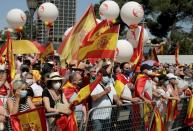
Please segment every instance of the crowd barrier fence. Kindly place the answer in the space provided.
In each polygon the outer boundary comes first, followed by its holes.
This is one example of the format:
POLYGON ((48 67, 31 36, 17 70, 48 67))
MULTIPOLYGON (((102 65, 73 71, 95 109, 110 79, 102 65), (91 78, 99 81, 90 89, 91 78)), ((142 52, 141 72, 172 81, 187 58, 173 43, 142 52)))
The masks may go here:
MULTIPOLYGON (((141 103, 135 104, 131 104, 131 103, 118 106, 115 105, 111 106, 93 108, 89 111, 87 121, 86 119, 85 128, 81 128, 85 131, 151 131, 151 128, 153 123, 154 113, 153 109, 149 110, 149 112, 145 114, 144 113, 145 107, 144 109, 144 104, 142 101, 141 103), (145 122, 149 123, 147 127, 145 122), (147 119, 147 121, 144 120, 147 119)), ((188 130, 188 129, 192 130, 184 123, 187 113, 187 111, 189 103, 190 97, 182 97, 179 103, 178 104, 178 110, 179 114, 178 114, 176 119, 171 123, 171 131, 176 131, 182 129, 188 130)), ((166 114, 167 113, 163 114, 166 115, 166 114)))

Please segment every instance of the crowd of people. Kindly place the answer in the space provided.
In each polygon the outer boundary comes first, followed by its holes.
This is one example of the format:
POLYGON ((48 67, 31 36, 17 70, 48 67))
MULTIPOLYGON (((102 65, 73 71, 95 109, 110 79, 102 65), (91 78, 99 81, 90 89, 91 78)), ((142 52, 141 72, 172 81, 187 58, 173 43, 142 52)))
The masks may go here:
MULTIPOLYGON (((47 113, 62 113, 68 115, 72 112, 69 106, 76 97, 80 89, 91 83, 95 80, 99 73, 102 74, 102 80, 94 89, 86 101, 75 107, 75 110, 82 110, 84 113, 83 121, 86 121, 89 110, 96 107, 110 106, 115 104, 120 106, 120 105, 128 103, 137 103, 143 101, 150 104, 155 101, 157 107, 159 107, 160 113, 164 113, 166 108, 168 99, 173 99, 179 101, 184 96, 191 95, 193 87, 193 64, 187 65, 179 65, 164 63, 153 62, 152 60, 144 60, 141 65, 141 67, 137 70, 134 64, 129 62, 119 63, 109 59, 99 59, 94 61, 85 60, 79 63, 75 61, 71 61, 65 68, 61 66, 59 57, 55 56, 48 57, 43 63, 36 57, 32 55, 16 55, 16 74, 14 79, 10 84, 7 80, 7 67, 6 62, 0 65, 0 116, 1 126, 4 126, 4 130, 12 130, 9 118, 10 115, 44 106, 47 113), (127 82, 124 87, 120 94, 115 87, 115 83, 119 74, 127 80, 127 82)), ((96 115, 102 111, 102 109, 94 111, 92 117, 94 125, 98 125, 92 129, 97 131, 106 127, 105 123, 111 118, 111 113, 107 113, 102 116, 96 115)), ((51 126, 61 115, 47 118, 47 126, 51 126)))

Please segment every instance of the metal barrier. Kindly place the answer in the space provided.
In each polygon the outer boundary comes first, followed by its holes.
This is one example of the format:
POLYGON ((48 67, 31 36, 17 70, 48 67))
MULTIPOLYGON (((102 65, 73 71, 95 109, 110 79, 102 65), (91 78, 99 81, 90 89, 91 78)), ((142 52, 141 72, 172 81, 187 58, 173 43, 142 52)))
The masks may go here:
MULTIPOLYGON (((84 112, 82 110, 79 110, 75 111, 76 118, 78 126, 79 131, 81 131, 83 126, 83 122, 84 112)), ((46 113, 46 118, 55 117, 61 114, 57 113, 46 113)), ((52 129, 55 129, 56 127, 55 122, 52 126, 51 124, 51 127, 48 128, 52 129)))
MULTIPOLYGON (((144 114, 143 110, 144 112, 143 106, 144 108, 144 103, 141 103, 137 104, 127 104, 120 106, 112 105, 114 106, 100 107, 91 109, 88 114, 88 118, 86 122, 86 125, 84 131, 104 131, 102 130, 109 131, 118 131, 116 130, 123 131, 143 130, 149 130, 145 127, 144 114)), ((146 113, 148 116, 148 121, 145 122, 150 123, 151 123, 152 119, 151 118, 153 111, 154 110, 151 110, 147 113, 146 113)))
MULTIPOLYGON (((83 119, 84 115, 83 111, 76 111, 76 118, 78 126, 79 131, 105 131, 135 131, 133 130, 140 131, 151 131, 152 124, 154 117, 154 113, 153 109, 150 109, 148 113, 147 110, 145 115, 144 113, 144 109, 145 111, 144 105, 146 105, 142 102, 137 104, 128 103, 130 104, 125 104, 121 106, 112 105, 112 106, 101 107, 93 108, 88 112, 88 116, 85 125, 85 127, 83 127, 83 119), (149 123, 148 127, 147 128, 145 122, 149 123), (148 117, 148 121, 144 120, 148 117)), ((179 113, 176 118, 172 124, 172 131, 186 128, 187 127, 184 122, 186 116, 189 103, 189 97, 183 97, 178 105, 178 109, 179 113)), ((45 115, 47 117, 59 115, 55 113, 49 113, 45 115)))
POLYGON ((179 115, 178 113, 177 117, 174 122, 172 126, 172 129, 170 130, 177 130, 182 129, 188 126, 186 125, 185 125, 184 121, 186 117, 188 107, 189 103, 190 97, 185 97, 181 98, 181 100, 179 104, 178 102, 178 109, 179 115))

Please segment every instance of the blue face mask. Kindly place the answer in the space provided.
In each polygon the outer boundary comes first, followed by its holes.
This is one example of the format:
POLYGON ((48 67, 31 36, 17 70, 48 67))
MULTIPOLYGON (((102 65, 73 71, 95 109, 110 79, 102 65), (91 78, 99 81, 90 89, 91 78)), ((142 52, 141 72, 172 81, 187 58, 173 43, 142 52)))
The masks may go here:
POLYGON ((21 91, 20 92, 20 96, 21 98, 25 98, 27 95, 27 90, 23 90, 21 91))
POLYGON ((110 78, 108 76, 104 76, 102 80, 102 83, 105 84, 109 83, 110 82, 110 78))
POLYGON ((129 76, 131 72, 129 71, 131 70, 126 69, 128 70, 124 70, 124 74, 127 76, 129 76))

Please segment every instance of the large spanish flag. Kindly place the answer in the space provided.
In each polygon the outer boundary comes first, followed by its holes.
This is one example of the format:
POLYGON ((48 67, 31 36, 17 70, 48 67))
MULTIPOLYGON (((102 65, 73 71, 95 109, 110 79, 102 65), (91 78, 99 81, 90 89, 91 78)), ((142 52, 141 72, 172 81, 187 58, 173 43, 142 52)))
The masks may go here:
POLYGON ((193 96, 191 96, 189 102, 187 113, 186 117, 185 122, 188 126, 193 126, 193 96))
POLYGON ((107 21, 108 20, 104 20, 98 24, 97 25, 97 26, 90 31, 86 36, 83 41, 82 46, 89 45, 87 44, 92 44, 93 41, 99 36, 107 30, 108 30, 110 26, 109 25, 107 21))
POLYGON ((119 98, 120 96, 121 98, 121 95, 124 89, 124 87, 128 82, 129 84, 129 82, 123 74, 118 74, 117 76, 116 74, 115 88, 117 94, 119 98))
POLYGON ((73 59, 76 59, 78 50, 80 45, 81 45, 83 40, 88 33, 89 32, 96 26, 96 21, 94 13, 94 10, 92 5, 90 5, 90 6, 86 12, 80 20, 74 27, 70 33, 66 36, 64 40, 61 44, 58 49, 58 52, 61 58, 66 60, 68 62, 73 59))
POLYGON ((73 102, 71 103, 70 107, 71 107, 75 106, 79 104, 86 99, 87 99, 87 98, 95 88, 100 82, 102 80, 102 76, 103 75, 99 74, 96 79, 95 81, 88 85, 84 87, 79 91, 77 96, 73 102))
POLYGON ((176 65, 177 65, 181 64, 179 62, 179 50, 180 48, 179 43, 177 43, 175 53, 175 59, 176 65))
POLYGON ((113 26, 107 30, 99 36, 91 43, 84 46, 81 46, 78 53, 78 60, 80 61, 87 58, 114 58, 115 56, 115 54, 116 46, 119 34, 119 26, 115 25, 116 26, 113 26))
POLYGON ((135 49, 134 47, 134 52, 130 60, 130 61, 136 65, 137 66, 138 64, 139 66, 142 61, 143 55, 143 44, 144 30, 144 26, 142 26, 141 29, 139 38, 138 45, 135 49))
POLYGON ((178 114, 177 102, 178 104, 177 100, 175 100, 169 99, 168 102, 167 107, 166 118, 166 122, 174 121, 179 113, 178 114))
POLYGON ((13 51, 12 40, 10 36, 10 34, 8 31, 7 36, 7 44, 6 42, 7 48, 7 54, 6 54, 8 65, 8 74, 7 78, 8 82, 11 82, 15 77, 16 72, 15 67, 15 63, 13 51))
POLYGON ((36 131, 47 131, 46 124, 45 110, 42 106, 41 108, 38 108, 24 112, 12 115, 10 117, 11 124, 13 131, 27 131, 31 130, 36 131))

